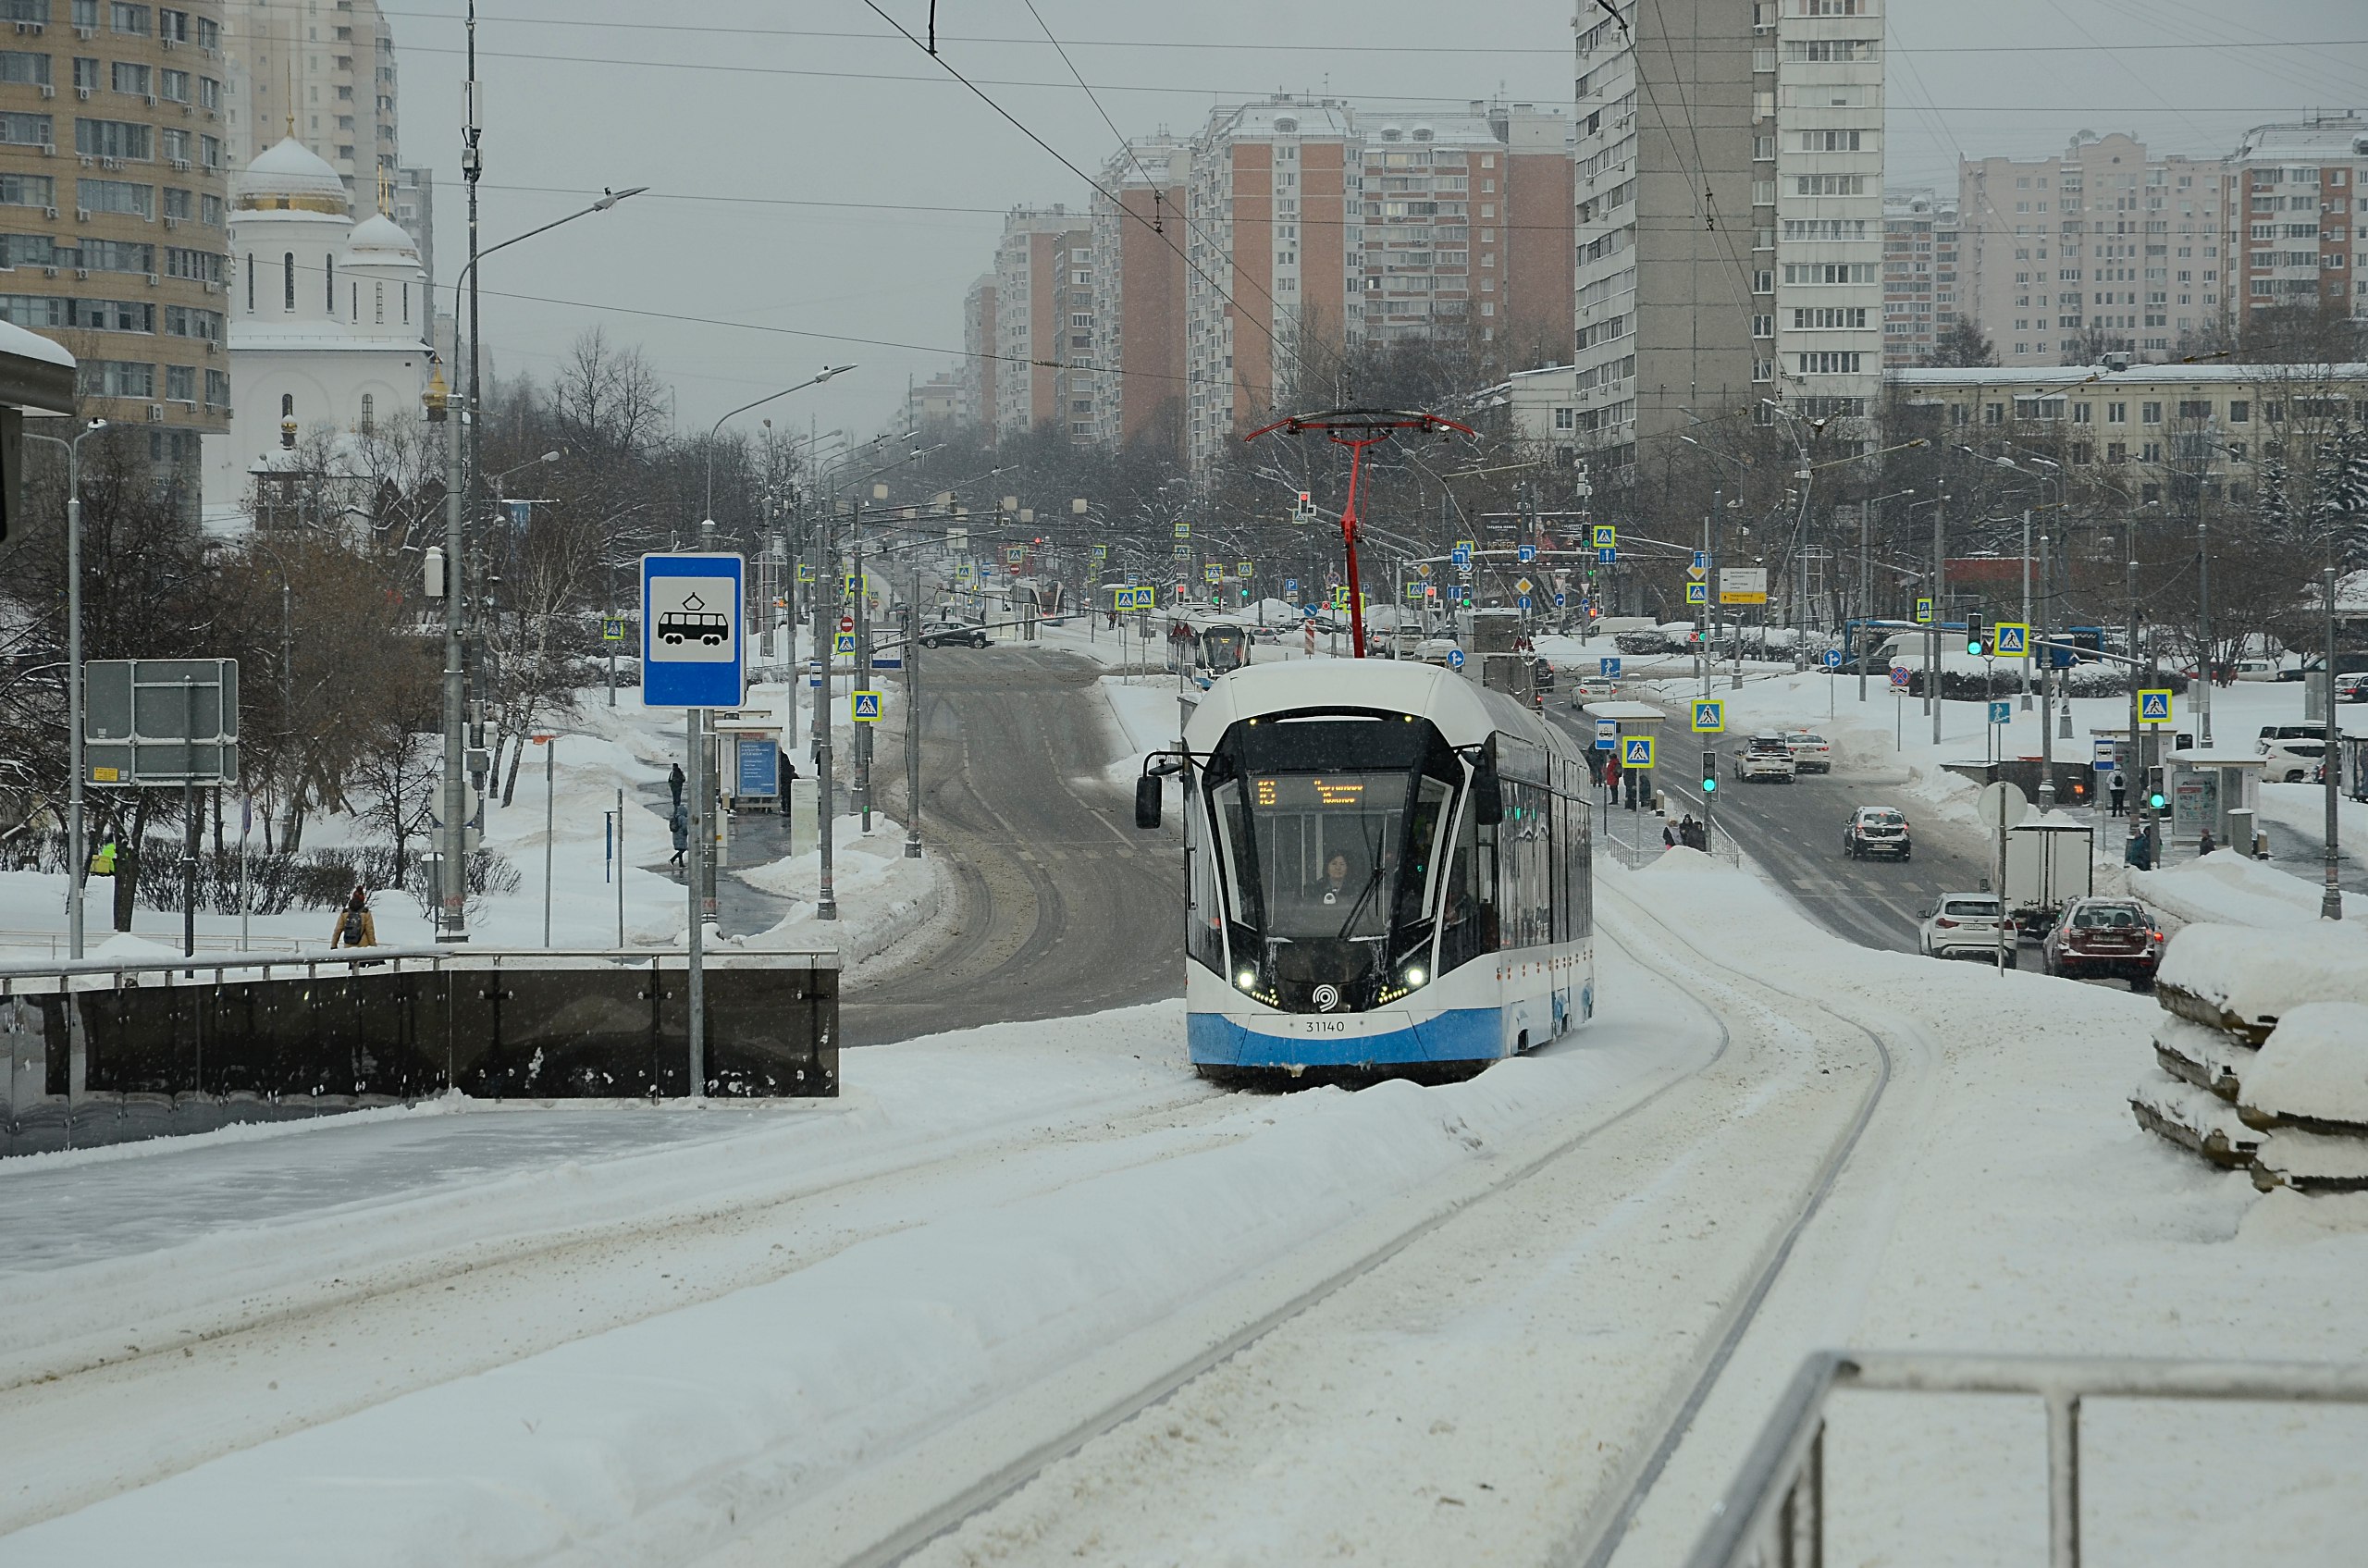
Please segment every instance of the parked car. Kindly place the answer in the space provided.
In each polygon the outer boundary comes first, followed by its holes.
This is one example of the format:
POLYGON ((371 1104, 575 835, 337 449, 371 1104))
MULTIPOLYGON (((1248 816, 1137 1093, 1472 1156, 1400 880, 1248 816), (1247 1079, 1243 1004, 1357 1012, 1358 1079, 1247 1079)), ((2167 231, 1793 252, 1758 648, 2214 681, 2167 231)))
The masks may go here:
POLYGON ((1773 732, 1761 732, 1748 741, 1736 764, 1736 777, 1741 782, 1764 781, 1782 782, 1789 784, 1797 782, 1797 769, 1790 748, 1782 735, 1773 732))
MULTIPOLYGON (((2277 678, 2282 681, 2299 682, 2325 669, 2325 660, 2323 655, 2280 670, 2277 678)), ((2335 670, 2337 675, 2368 672, 2368 653, 2338 652, 2335 657, 2335 670)))
POLYGON ((1592 701, 1610 699, 1619 696, 1619 685, 1615 681, 1599 676, 1582 677, 1575 685, 1572 705, 1574 709, 1583 707, 1592 701))
POLYGON ((2133 990, 2151 990, 2165 938, 2142 906, 2133 900, 2104 897, 2084 897, 2071 900, 2041 942, 2042 967, 2047 973, 2071 978, 2120 978, 2129 981, 2133 990))
POLYGON ((1831 773, 1831 745, 1823 736, 1806 731, 1791 731, 1784 734, 1783 738, 1793 757, 1797 771, 1831 773))
POLYGON ((2324 776, 2320 771, 2325 761, 2326 747, 2323 737, 2312 739, 2282 737, 2265 744, 2262 752, 2267 765, 2263 775, 2266 782, 2293 784, 2321 782, 2324 776))
POLYGON ((2368 702, 2368 672, 2357 672, 2337 675, 2334 688, 2336 699, 2341 702, 2368 702))
POLYGON ((919 640, 923 648, 942 648, 949 646, 965 646, 976 648, 986 648, 991 642, 988 634, 982 626, 954 621, 940 621, 926 624, 919 640))
POLYGON ((2018 939, 2007 920, 2002 901, 1991 893, 1959 893, 1942 895, 1923 918, 1919 927, 1919 951, 1927 957, 1949 957, 1962 954, 1994 955, 2003 943, 2011 952, 2018 939))
POLYGON ((2258 732, 2256 750, 2266 753, 2274 743, 2288 739, 2324 740, 2325 725, 2318 723, 2283 723, 2263 725, 2258 732))
POLYGON ((1901 810, 1891 807, 1874 806, 1855 809, 1843 832, 1843 845, 1847 858, 1865 858, 1874 855, 1890 855, 1904 862, 1912 858, 1912 843, 1908 821, 1901 810))

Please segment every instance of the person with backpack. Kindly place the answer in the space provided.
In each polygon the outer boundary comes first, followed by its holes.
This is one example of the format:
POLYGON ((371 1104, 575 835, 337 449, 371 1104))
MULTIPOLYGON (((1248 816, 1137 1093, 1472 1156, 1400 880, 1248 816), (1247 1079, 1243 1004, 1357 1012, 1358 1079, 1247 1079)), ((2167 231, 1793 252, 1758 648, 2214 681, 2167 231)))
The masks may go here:
POLYGON ((375 921, 368 906, 366 889, 358 884, 353 890, 348 904, 340 912, 332 938, 331 948, 373 946, 377 945, 375 930, 375 921))

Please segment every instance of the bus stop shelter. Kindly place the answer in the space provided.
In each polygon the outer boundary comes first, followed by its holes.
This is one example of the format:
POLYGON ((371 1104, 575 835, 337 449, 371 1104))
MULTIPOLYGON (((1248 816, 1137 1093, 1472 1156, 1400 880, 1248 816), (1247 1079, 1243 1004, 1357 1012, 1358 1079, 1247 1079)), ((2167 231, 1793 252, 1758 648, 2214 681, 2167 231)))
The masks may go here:
POLYGON ((2165 849, 2174 845, 2192 851, 2207 828, 2217 845, 2251 852, 2265 758, 2255 754, 2223 747, 2174 749, 2164 758, 2163 788, 2167 799, 2168 821, 2164 829, 2165 849))

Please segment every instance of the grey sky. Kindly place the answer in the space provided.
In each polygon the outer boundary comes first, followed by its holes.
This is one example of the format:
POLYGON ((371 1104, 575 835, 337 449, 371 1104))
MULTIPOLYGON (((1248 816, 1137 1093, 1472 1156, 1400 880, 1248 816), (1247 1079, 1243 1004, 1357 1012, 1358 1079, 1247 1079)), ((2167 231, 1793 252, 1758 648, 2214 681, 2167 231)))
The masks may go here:
MULTIPOLYGON (((487 341, 505 371, 547 376, 572 338, 592 323, 647 350, 690 426, 830 363, 857 362, 860 372, 755 414, 870 431, 895 413, 906 382, 954 363, 966 284, 988 265, 1002 211, 1015 204, 1086 200, 1085 185, 901 39, 858 0, 489 0, 478 34, 487 106, 483 231, 488 244, 562 214, 602 185, 650 184, 654 192, 486 263, 487 341), (918 350, 840 342, 798 332, 893 340, 918 350), (884 203, 879 211, 801 203, 884 203)), ((1954 186, 1955 156, 2058 151, 2074 131, 2125 130, 2175 152, 2224 152, 2250 124, 2368 102, 2368 2, 2352 0, 1891 0, 1887 183, 1954 186), (2179 45, 2105 54, 2089 43, 2179 45)), ((1486 98, 1567 105, 1571 89, 1572 0, 1496 0, 1457 7, 1428 0, 1190 0, 1160 6, 1097 0, 1034 0, 1121 131, 1189 130, 1220 100, 1285 90, 1402 103, 1486 98)), ((942 54, 1072 162, 1092 172, 1116 140, 1043 37, 1026 0, 939 0, 942 54)), ((387 0, 401 61, 403 158, 438 169, 438 280, 456 271, 465 245, 456 130, 462 68, 460 0, 387 0)), ((919 32, 928 0, 880 0, 884 9, 919 32)))

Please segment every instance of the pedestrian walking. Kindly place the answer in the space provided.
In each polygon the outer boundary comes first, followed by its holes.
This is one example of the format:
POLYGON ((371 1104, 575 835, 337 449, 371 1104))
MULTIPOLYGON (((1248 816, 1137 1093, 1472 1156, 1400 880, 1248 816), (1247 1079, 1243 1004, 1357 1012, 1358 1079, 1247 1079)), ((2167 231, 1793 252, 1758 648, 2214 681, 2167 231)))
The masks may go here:
POLYGON ((1675 825, 1665 822, 1662 835, 1665 847, 1676 847, 1681 841, 1675 825))
POLYGON ((688 810, 678 801, 669 822, 672 843, 672 853, 670 864, 675 866, 685 865, 685 858, 690 839, 690 822, 688 810))
POLYGON ((332 935, 331 948, 373 946, 377 945, 375 930, 375 924, 364 886, 357 885, 352 891, 348 904, 340 912, 332 935))
POLYGON ((678 762, 672 765, 668 780, 673 809, 677 813, 683 809, 683 800, 686 779, 682 766, 678 762))
POLYGON ((1708 852, 1708 832, 1706 824, 1686 813, 1680 825, 1680 842, 1688 847, 1708 852))
POLYGON ((2199 857, 2207 856, 2214 851, 2218 846, 2209 828, 2205 827, 2200 832, 2198 848, 2199 857))
POLYGON ((2110 816, 2120 817, 2126 815, 2126 781, 2123 774, 2116 771, 2111 779, 2109 787, 2110 798, 2110 816))

